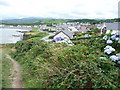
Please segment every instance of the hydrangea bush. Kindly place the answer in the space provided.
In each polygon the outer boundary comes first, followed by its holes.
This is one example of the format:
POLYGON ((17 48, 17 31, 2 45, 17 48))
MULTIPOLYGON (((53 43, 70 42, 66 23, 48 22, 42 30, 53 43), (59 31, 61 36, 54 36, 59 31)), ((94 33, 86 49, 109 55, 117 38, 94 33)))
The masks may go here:
MULTIPOLYGON (((114 66, 119 65, 114 62, 114 59, 112 62, 110 59, 111 54, 115 53, 117 49, 111 45, 110 45, 106 47, 106 41, 105 41, 100 38, 93 38, 95 39, 89 39, 76 41, 74 42, 73 40, 74 45, 70 47, 68 45, 61 43, 47 43, 41 40, 21 41, 15 44, 16 51, 17 52, 13 55, 15 59, 21 63, 23 68, 23 78, 25 85, 25 87, 30 88, 60 88, 62 89, 73 88, 120 88, 119 82, 120 83, 119 73, 119 69, 114 66), (104 54, 103 50, 107 50, 105 49, 110 49, 112 53, 108 55, 107 53, 104 54)), ((119 61, 116 63, 120 63, 119 61)), ((112 58, 116 58, 112 57, 111 58, 112 58)))
POLYGON ((104 48, 104 53, 108 55, 111 61, 115 62, 116 64, 117 67, 118 65, 117 69, 117 71, 120 67, 118 64, 119 64, 120 58, 120 42, 119 44, 120 40, 120 32, 112 33, 111 31, 108 35, 107 33, 103 38, 103 39, 106 43, 107 46, 104 48), (113 54, 113 52, 114 52, 114 53, 113 54))

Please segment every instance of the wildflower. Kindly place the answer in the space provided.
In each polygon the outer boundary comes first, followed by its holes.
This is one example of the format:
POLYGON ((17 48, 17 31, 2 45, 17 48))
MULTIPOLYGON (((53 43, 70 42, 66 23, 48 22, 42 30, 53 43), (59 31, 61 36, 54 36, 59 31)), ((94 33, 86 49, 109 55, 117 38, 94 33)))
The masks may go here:
POLYGON ((116 35, 114 35, 110 37, 112 38, 110 39, 115 40, 116 39, 116 35))
POLYGON ((112 52, 111 50, 107 49, 104 51, 104 53, 109 54, 113 53, 112 52))
POLYGON ((117 41, 120 39, 118 38, 114 39, 117 41))
POLYGON ((119 58, 114 55, 113 55, 109 57, 111 58, 110 59, 113 61, 119 60, 119 58))
POLYGON ((118 32, 114 34, 117 36, 120 36, 120 33, 118 32))
POLYGON ((108 58, 104 57, 100 57, 100 59, 104 59, 104 60, 108 58))
POLYGON ((119 45, 120 43, 120 38, 118 41, 119 45))
POLYGON ((108 49, 113 47, 108 45, 103 49, 108 49))
POLYGON ((106 82, 109 82, 109 80, 106 80, 106 82))
POLYGON ((101 52, 96 51, 96 54, 99 54, 101 52))
POLYGON ((105 49, 104 53, 111 54, 114 50, 115 52, 115 49, 108 45, 108 46, 105 47, 104 49, 105 49))
POLYGON ((116 50, 113 48, 109 48, 109 50, 114 51, 116 50))
POLYGON ((114 73, 114 75, 117 75, 117 73, 114 73))
POLYGON ((112 63, 112 61, 109 62, 112 63))
POLYGON ((104 40, 108 40, 106 39, 108 38, 106 34, 103 38, 104 40))
POLYGON ((116 62, 119 64, 120 64, 120 61, 116 62))
POLYGON ((83 51, 84 53, 88 53, 88 51, 83 51))
POLYGON ((109 39, 109 41, 108 39, 106 43, 109 44, 113 43, 113 41, 109 39))
POLYGON ((102 61, 102 63, 105 63, 105 61, 102 61))
POLYGON ((116 67, 116 70, 119 70, 119 67, 116 67))

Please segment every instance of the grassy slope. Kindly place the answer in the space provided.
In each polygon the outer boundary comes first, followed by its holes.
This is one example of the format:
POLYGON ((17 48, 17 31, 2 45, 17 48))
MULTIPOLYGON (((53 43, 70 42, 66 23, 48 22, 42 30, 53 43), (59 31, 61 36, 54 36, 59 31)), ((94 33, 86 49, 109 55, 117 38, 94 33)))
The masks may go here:
POLYGON ((7 55, 10 51, 10 47, 8 45, 4 45, 1 49, 2 49, 2 54, 0 54, 0 57, 2 57, 2 87, 5 88, 10 88, 11 86, 10 73, 10 69, 12 65, 11 61, 6 58, 5 54, 7 53, 7 55))
POLYGON ((26 33, 30 35, 30 38, 28 40, 41 39, 44 37, 48 36, 50 34, 46 33, 42 33, 37 29, 39 28, 35 28, 31 31, 33 32, 26 33))

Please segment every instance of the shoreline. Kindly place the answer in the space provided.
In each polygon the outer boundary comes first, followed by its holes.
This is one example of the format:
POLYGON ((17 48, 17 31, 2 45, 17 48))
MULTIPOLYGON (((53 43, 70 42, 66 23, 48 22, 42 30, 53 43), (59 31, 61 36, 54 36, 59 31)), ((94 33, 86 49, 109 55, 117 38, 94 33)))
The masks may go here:
MULTIPOLYGON (((27 36, 24 34, 31 31, 29 30, 22 29, 14 28, 0 28, 2 33, 2 30, 7 29, 7 30, 11 29, 12 30, 16 30, 14 31, 19 33, 18 34, 20 34, 20 38, 19 36, 20 40, 18 41, 20 41, 24 40, 27 36)), ((17 38, 18 38, 17 36, 15 40, 16 41, 10 42, 9 41, 7 42, 5 41, 4 43, 4 39, 2 43, 2 40, 1 41, 0 45, 9 44, 14 44, 18 42, 17 38)), ((14 33, 13 34, 12 32, 12 36, 11 38, 14 37, 16 36, 13 36, 14 35, 18 35, 14 33)), ((3 35, 1 35, 1 37, 3 40, 3 36, 2 38, 3 35)), ((6 30, 6 32, 7 32, 7 31, 6 30)))

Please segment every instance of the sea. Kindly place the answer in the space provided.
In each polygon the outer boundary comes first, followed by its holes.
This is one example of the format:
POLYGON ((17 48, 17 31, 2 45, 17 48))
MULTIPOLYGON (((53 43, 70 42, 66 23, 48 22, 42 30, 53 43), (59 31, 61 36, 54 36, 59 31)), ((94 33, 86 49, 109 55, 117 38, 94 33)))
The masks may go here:
POLYGON ((23 39, 23 33, 17 32, 21 30, 22 31, 21 29, 14 29, 4 28, 0 28, 0 44, 4 44, 13 43, 17 43, 15 42, 19 41, 23 39), (17 34, 17 38, 16 36, 17 34))

